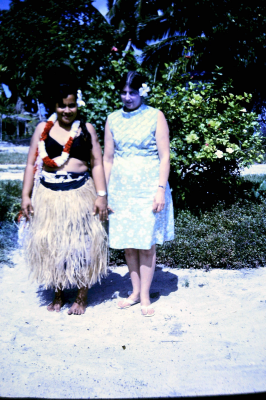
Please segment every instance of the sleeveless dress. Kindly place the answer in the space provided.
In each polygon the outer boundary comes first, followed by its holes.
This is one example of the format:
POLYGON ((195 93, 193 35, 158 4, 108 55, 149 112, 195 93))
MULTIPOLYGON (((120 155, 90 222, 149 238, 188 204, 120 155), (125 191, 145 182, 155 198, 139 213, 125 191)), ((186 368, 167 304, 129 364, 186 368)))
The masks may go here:
POLYGON ((138 109, 131 112, 126 112, 122 109, 114 112, 107 118, 114 142, 114 158, 108 188, 108 202, 114 213, 109 214, 109 244, 111 248, 120 249, 130 248, 141 249, 150 249, 153 244, 160 244, 174 239, 174 222, 172 196, 168 182, 165 194, 165 208, 157 214, 152 211, 153 200, 158 188, 160 161, 155 136, 157 124, 158 110, 143 104, 138 109))

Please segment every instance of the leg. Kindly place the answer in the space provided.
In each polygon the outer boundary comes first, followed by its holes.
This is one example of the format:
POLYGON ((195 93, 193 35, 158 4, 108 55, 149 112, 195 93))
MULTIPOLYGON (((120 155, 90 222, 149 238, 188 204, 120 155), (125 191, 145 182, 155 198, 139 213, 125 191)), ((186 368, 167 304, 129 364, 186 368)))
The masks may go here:
MULTIPOLYGON (((156 259, 156 252, 155 245, 153 245, 150 250, 139 250, 140 270, 141 285, 140 296, 142 306, 150 306, 150 296, 149 294, 150 288, 154 274, 156 259)), ((151 308, 149 309, 144 309, 143 312, 144 315, 148 314, 153 314, 154 310, 151 308)))
POLYGON ((76 314, 74 315, 79 315, 84 314, 86 309, 87 303, 87 301, 88 287, 85 287, 78 289, 78 292, 77 297, 75 301, 71 307, 68 312, 69 315, 76 314))
MULTIPOLYGON (((139 301, 140 291, 140 280, 139 259, 139 251, 136 249, 125 249, 125 255, 128 267, 133 288, 133 292, 132 293, 129 297, 130 300, 135 301, 139 301)), ((128 303, 126 299, 119 302, 118 303, 118 307, 121 308, 126 308, 131 305, 128 303)))
POLYGON ((54 311, 59 312, 61 308, 64 304, 63 291, 59 289, 57 289, 57 291, 55 293, 55 297, 52 303, 51 303, 47 306, 47 310, 50 311, 54 311))

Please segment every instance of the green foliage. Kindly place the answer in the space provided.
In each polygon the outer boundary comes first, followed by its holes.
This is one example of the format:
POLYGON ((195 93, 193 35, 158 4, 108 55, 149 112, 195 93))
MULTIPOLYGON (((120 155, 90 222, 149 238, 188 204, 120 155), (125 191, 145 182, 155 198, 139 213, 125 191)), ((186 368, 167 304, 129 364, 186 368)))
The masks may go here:
POLYGON ((19 212, 21 208, 21 202, 22 182, 18 180, 11 181, 7 180, 2 180, 4 181, 0 181, 0 221, 15 221, 19 212))
POLYGON ((172 170, 171 181, 177 208, 183 208, 206 209, 221 200, 232 202, 236 199, 240 183, 238 179, 239 167, 244 167, 263 160, 263 144, 256 113, 246 111, 246 106, 251 100, 251 94, 244 93, 239 95, 232 94, 232 82, 216 84, 216 80, 221 74, 219 67, 213 77, 214 81, 193 83, 188 79, 188 75, 180 75, 175 65, 167 65, 160 82, 153 85, 149 101, 150 105, 163 111, 170 127, 171 143, 171 162, 172 170))
MULTIPOLYGON (((14 109, 14 105, 10 104, 9 100, 6 97, 2 88, 2 84, 0 87, 0 116, 1 118, 2 114, 6 114, 11 113, 14 109)), ((0 75, 1 73, 1 64, 0 66, 0 75)))
POLYGON ((265 239, 266 229, 266 203, 255 204, 250 202, 244 202, 242 203, 236 203, 226 210, 220 205, 215 208, 212 212, 207 212, 197 217, 187 210, 180 211, 177 216, 175 222, 175 240, 157 248, 157 262, 162 262, 175 267, 184 268, 208 268, 212 267, 223 268, 236 268, 266 266, 266 243, 265 239))
POLYGON ((109 2, 109 16, 111 24, 117 29, 121 41, 131 37, 134 45, 143 50, 143 66, 147 66, 153 73, 158 69, 162 69, 165 62, 172 62, 181 57, 189 56, 188 70, 193 71, 195 64, 195 57, 201 56, 197 62, 197 70, 209 73, 218 65, 224 67, 224 74, 227 78, 233 78, 236 94, 242 90, 256 94, 256 100, 265 101, 266 87, 263 79, 265 67, 266 21, 266 6, 264 2, 247 0, 203 0, 199 1, 191 0, 180 0, 174 2, 170 0, 136 1, 120 0, 115 2, 109 2), (182 44, 188 38, 193 38, 195 46, 184 53, 182 44))
POLYGON ((260 127, 257 121, 257 115, 252 112, 247 112, 245 106, 250 102, 252 95, 245 93, 238 95, 230 94, 231 82, 223 84, 221 88, 216 87, 215 81, 192 83, 174 71, 171 75, 171 66, 166 65, 167 69, 161 82, 153 86, 149 102, 150 104, 162 110, 165 114, 171 128, 171 135, 172 163, 179 174, 183 173, 193 164, 203 164, 221 159, 228 161, 237 160, 238 167, 245 167, 256 161, 261 162, 263 158, 261 153, 262 149, 260 135, 260 127))
POLYGON ((94 78, 90 78, 87 83, 86 89, 84 92, 84 97, 86 106, 82 108, 82 113, 86 118, 96 129, 102 142, 104 135, 104 129, 107 116, 115 110, 121 108, 122 106, 120 95, 116 88, 116 86, 120 81, 123 74, 131 69, 142 70, 135 60, 134 60, 132 52, 127 52, 127 57, 116 59, 111 53, 109 56, 109 62, 106 67, 102 69, 101 74, 99 74, 94 78))
POLYGON ((17 226, 15 223, 19 212, 21 208, 21 200, 22 182, 18 180, 16 181, 11 181, 7 180, 5 181, 0 181, 0 264, 4 263, 10 266, 14 265, 13 264, 9 256, 10 251, 17 247, 17 226))
MULTIPOLYGON (((176 208, 183 209, 188 207, 196 211, 208 209, 215 205, 218 201, 223 200, 229 204, 233 202, 238 198, 247 198, 249 190, 254 195, 250 184, 239 180, 239 168, 244 167, 263 160, 263 144, 256 113, 247 112, 246 108, 251 100, 251 95, 246 93, 238 95, 232 94, 232 82, 224 83, 220 82, 221 68, 217 68, 212 81, 206 83, 200 82, 196 84, 191 82, 188 75, 183 73, 184 67, 182 59, 173 64, 165 64, 165 69, 161 74, 160 82, 154 82, 152 74, 148 71, 140 67, 133 66, 147 78, 147 82, 151 88, 150 96, 147 100, 148 104, 161 110, 165 115, 169 125, 171 142, 171 167, 170 184, 172 188, 176 208)), ((97 127, 97 131, 102 139, 106 118, 113 110, 121 107, 119 95, 115 88, 115 83, 119 82, 123 73, 129 70, 132 66, 123 58, 117 60, 110 59, 109 67, 102 70, 102 74, 88 82, 88 90, 84 92, 87 106, 82 110, 87 116, 87 120, 97 127)))
POLYGON ((102 141, 104 136, 104 129, 105 123, 107 116, 115 110, 121 107, 121 103, 119 98, 115 90, 114 81, 109 78, 109 76, 107 80, 104 76, 100 75, 89 80, 86 90, 84 92, 84 96, 86 99, 86 106, 82 108, 82 112, 86 115, 86 118, 96 129, 102 141))
POLYGON ((24 99, 28 97, 33 98, 38 98, 43 101, 47 83, 46 79, 51 81, 54 77, 52 73, 53 67, 67 65, 74 71, 82 88, 88 76, 94 76, 98 73, 100 68, 106 65, 108 56, 114 43, 114 31, 101 14, 92 4, 93 0, 82 0, 75 2, 68 0, 38 0, 26 0, 22 1, 11 1, 11 8, 0 12, 0 54, 2 67, 0 71, 0 81, 8 84, 14 97, 19 95, 24 99))
POLYGON ((114 265, 118 266, 121 265, 125 265, 126 263, 125 255, 124 250, 112 249, 110 249, 109 254, 109 265, 114 265))

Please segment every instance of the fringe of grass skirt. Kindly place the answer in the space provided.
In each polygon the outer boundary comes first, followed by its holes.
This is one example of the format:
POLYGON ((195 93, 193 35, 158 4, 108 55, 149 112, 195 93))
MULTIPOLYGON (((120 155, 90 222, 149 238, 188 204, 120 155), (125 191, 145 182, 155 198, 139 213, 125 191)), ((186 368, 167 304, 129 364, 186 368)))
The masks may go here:
POLYGON ((92 216, 93 208, 96 197, 96 193, 93 180, 89 179, 84 185, 77 189, 66 191, 54 191, 46 188, 40 184, 37 190, 34 203, 34 212, 24 244, 25 253, 30 270, 32 280, 36 280, 47 288, 63 289, 76 286, 80 288, 86 286, 90 287, 107 274, 107 260, 108 242, 106 232, 98 216, 92 216))

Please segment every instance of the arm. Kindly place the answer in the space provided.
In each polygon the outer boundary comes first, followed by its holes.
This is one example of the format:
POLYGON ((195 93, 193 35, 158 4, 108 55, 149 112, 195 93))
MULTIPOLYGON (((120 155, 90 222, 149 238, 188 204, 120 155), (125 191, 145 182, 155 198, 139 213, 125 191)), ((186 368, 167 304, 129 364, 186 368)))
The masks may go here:
POLYGON ((108 185, 112 168, 114 155, 114 144, 112 134, 109 127, 108 120, 106 121, 105 130, 105 134, 104 151, 104 155, 103 159, 104 163, 104 167, 105 177, 107 185, 108 185))
POLYGON ((34 167, 36 156, 36 151, 38 146, 38 142, 41 134, 45 126, 45 123, 39 123, 35 130, 31 140, 27 161, 26 168, 24 174, 22 193, 22 199, 21 206, 23 214, 26 216, 27 221, 33 212, 33 209, 31 201, 31 194, 33 186, 34 180, 34 167))
MULTIPOLYGON (((166 186, 168 180, 170 169, 170 152, 169 133, 169 129, 165 118, 163 113, 159 110, 158 117, 156 133, 156 141, 160 160, 159 181, 159 186, 166 186)), ((152 206, 154 212, 159 212, 163 210, 165 203, 165 188, 158 187, 153 203, 153 208, 152 206)))
MULTIPOLYGON (((86 126, 91 135, 92 146, 90 163, 92 171, 92 175, 96 190, 96 192, 102 191, 106 191, 106 186, 104 172, 103 167, 102 152, 95 129, 90 123, 87 123, 86 126)), ((107 195, 103 196, 97 196, 94 206, 94 215, 98 213, 101 221, 108 219, 107 206, 107 195)))

